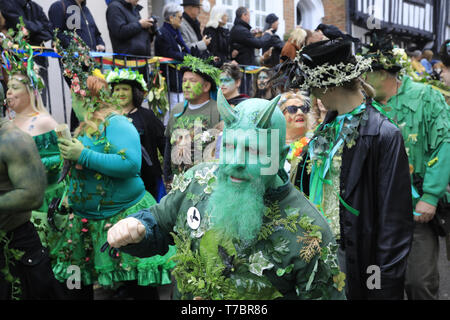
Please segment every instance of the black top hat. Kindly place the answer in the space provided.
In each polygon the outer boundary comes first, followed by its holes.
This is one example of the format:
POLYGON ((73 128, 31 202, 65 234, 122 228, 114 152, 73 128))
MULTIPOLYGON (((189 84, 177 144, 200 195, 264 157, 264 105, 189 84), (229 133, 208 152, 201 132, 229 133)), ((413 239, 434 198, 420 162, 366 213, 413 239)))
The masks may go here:
POLYGON ((201 0, 183 0, 183 4, 182 2, 181 6, 196 6, 200 7, 201 6, 200 1, 201 0))
POLYGON ((375 29, 367 33, 366 35, 369 35, 371 39, 369 44, 364 46, 363 52, 367 51, 363 54, 367 57, 372 58, 373 61, 371 66, 373 71, 381 70, 385 70, 389 72, 396 73, 402 69, 402 65, 395 63, 394 59, 395 60, 393 52, 394 48, 394 44, 391 33, 391 30, 385 28, 383 29, 375 29), (381 60, 386 60, 390 63, 381 63, 381 60))
POLYGON ((352 40, 336 39, 316 42, 304 47, 301 51, 298 51, 296 59, 281 66, 277 74, 274 78, 282 80, 284 77, 285 86, 307 90, 313 88, 323 88, 336 86, 340 86, 358 77, 370 68, 371 60, 360 56, 354 56, 352 52, 352 40))

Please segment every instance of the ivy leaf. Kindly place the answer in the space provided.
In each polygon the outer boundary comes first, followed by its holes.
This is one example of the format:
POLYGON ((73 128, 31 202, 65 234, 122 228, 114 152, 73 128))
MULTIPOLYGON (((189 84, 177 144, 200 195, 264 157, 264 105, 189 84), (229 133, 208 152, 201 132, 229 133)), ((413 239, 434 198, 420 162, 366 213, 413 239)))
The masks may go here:
POLYGON ((258 276, 262 277, 264 270, 269 270, 273 268, 275 266, 271 262, 264 257, 262 251, 259 251, 249 257, 249 271, 254 274, 258 276))

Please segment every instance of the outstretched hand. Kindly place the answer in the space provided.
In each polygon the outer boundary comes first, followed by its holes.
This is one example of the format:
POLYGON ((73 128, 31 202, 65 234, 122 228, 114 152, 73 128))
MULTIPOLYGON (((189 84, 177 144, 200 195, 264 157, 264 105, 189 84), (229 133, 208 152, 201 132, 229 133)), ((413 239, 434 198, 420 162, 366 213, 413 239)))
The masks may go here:
POLYGON ((130 217, 125 219, 121 220, 109 229, 107 235, 107 240, 111 247, 115 248, 119 248, 127 245, 141 242, 145 236, 146 230, 144 226, 138 219, 130 217))
POLYGON ((58 144, 61 154, 64 159, 71 160, 77 162, 84 148, 84 146, 79 140, 74 138, 71 140, 60 138, 58 139, 58 144))

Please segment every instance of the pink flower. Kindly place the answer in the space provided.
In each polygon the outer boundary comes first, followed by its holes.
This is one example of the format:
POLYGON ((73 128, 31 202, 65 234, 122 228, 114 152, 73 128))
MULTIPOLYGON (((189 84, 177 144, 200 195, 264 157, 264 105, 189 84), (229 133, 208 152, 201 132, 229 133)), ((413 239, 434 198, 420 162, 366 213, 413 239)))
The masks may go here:
POLYGON ((80 96, 81 94, 84 98, 86 95, 86 91, 84 90, 80 90, 79 94, 80 92, 80 96))
POLYGON ((82 219, 81 220, 82 223, 86 223, 89 221, 85 218, 84 218, 82 219))
POLYGON ((73 224, 69 224, 69 228, 72 228, 73 226, 73 224))
POLYGON ((88 229, 84 228, 80 230, 82 231, 81 232, 85 233, 88 232, 88 229))
POLYGON ((87 262, 91 259, 88 257, 86 257, 85 260, 87 262))
POLYGON ((72 213, 70 214, 69 215, 69 220, 72 220, 74 218, 74 214, 72 213))
POLYGON ((69 239, 66 241, 70 244, 73 242, 71 241, 73 240, 69 239))

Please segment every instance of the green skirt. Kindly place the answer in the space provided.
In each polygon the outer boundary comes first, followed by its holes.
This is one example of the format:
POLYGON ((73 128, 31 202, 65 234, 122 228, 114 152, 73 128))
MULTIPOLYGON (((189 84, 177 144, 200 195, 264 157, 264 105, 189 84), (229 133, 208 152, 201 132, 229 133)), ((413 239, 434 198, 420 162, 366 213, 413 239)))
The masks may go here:
POLYGON ((156 203, 153 197, 147 192, 141 201, 124 212, 102 220, 89 220, 76 215, 69 215, 66 226, 56 246, 51 249, 51 255, 56 257, 56 262, 53 266, 53 271, 57 280, 63 282, 72 276, 73 268, 67 269, 71 266, 76 266, 80 268, 81 282, 85 285, 89 285, 95 282, 105 287, 114 288, 116 284, 124 281, 137 280, 139 285, 144 286, 150 285, 155 286, 171 284, 170 270, 176 265, 173 261, 168 261, 176 252, 175 246, 170 246, 169 251, 163 256, 157 255, 147 258, 139 258, 120 252, 117 258, 110 257, 109 249, 102 253, 100 249, 107 240, 107 230, 120 220, 139 211, 150 207, 156 203))

